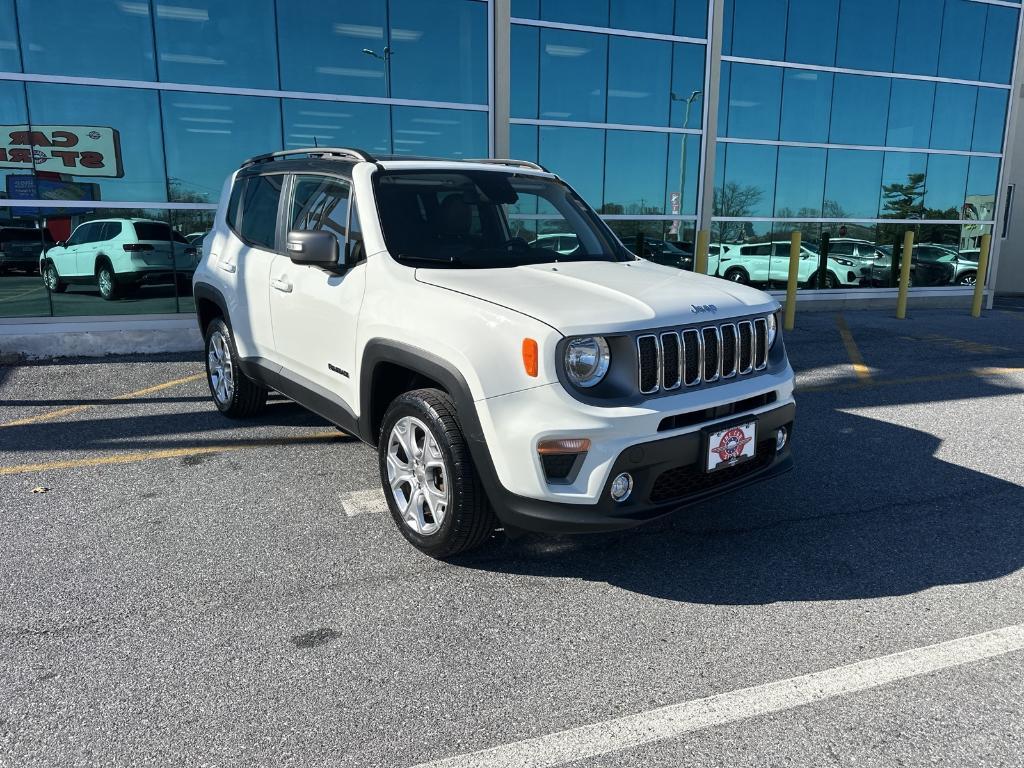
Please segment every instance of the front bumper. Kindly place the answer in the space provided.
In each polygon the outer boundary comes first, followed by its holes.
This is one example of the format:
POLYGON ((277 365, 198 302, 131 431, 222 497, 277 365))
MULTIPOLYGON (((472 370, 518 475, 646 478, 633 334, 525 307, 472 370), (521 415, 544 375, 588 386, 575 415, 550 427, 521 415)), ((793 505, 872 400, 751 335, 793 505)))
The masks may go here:
MULTIPOLYGON (((499 486, 487 488, 488 494, 499 518, 506 525, 527 530, 549 533, 600 532, 630 528, 673 513, 687 506, 756 482, 772 478, 789 471, 793 465, 789 440, 781 452, 775 449, 778 429, 785 427, 791 436, 795 415, 795 405, 790 403, 758 415, 758 442, 757 457, 743 464, 712 474, 705 473, 702 466, 704 442, 702 431, 637 444, 622 451, 615 460, 597 502, 592 504, 571 504, 516 495, 499 486), (613 502, 609 494, 611 480, 621 472, 628 472, 634 477, 634 490, 627 501, 620 503, 613 502)), ((720 424, 736 423, 737 419, 730 418, 720 424)))

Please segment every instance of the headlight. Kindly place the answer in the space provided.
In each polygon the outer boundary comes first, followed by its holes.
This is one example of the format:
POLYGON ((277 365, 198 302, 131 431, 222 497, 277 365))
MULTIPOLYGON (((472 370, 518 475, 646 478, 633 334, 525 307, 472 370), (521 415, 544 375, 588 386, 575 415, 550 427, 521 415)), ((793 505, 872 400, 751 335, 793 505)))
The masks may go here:
POLYGON ((766 318, 767 322, 767 334, 768 348, 771 349, 776 341, 777 335, 777 319, 775 314, 773 313, 766 318))
POLYGON ((564 363, 567 376, 574 385, 584 388, 590 388, 601 382, 607 373, 610 363, 610 354, 608 344, 602 336, 576 338, 571 341, 566 348, 564 363))
POLYGON ((853 261, 841 258, 835 258, 834 261, 841 265, 845 266, 850 267, 855 265, 853 261))

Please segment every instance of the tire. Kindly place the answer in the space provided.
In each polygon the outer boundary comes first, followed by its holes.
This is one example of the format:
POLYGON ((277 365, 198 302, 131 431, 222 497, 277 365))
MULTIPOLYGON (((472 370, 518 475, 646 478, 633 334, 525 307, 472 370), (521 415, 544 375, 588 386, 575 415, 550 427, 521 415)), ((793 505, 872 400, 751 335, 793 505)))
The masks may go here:
POLYGON ((402 535, 415 547, 431 557, 443 559, 468 551, 484 543, 497 527, 497 520, 482 488, 457 418, 455 404, 447 394, 437 389, 421 389, 402 394, 392 402, 385 414, 378 442, 379 466, 383 490, 392 516, 402 535))
POLYGON ((42 279, 48 290, 54 293, 61 293, 65 292, 68 285, 61 280, 56 268, 52 261, 46 263, 42 271, 42 279))
POLYGON ((977 280, 977 274, 972 272, 963 274, 957 279, 957 285, 964 286, 975 287, 977 280))
POLYGON ((734 267, 727 270, 724 275, 724 279, 743 285, 749 285, 750 281, 748 273, 743 269, 738 267, 734 267))
POLYGON ((268 392, 266 388, 249 378, 241 371, 239 358, 230 327, 219 317, 212 320, 207 327, 205 337, 207 381, 215 404, 222 414, 233 419, 249 418, 261 412, 266 406, 268 392))
POLYGON ((122 292, 117 280, 117 276, 109 262, 105 261, 101 261, 97 266, 96 275, 97 285, 100 295, 104 300, 111 301, 118 299, 122 292))
MULTIPOLYGON (((839 287, 839 281, 837 276, 833 272, 829 271, 826 273, 825 284, 825 288, 830 290, 839 287)), ((813 289, 818 288, 818 273, 815 273, 812 278, 808 282, 808 287, 813 289)))

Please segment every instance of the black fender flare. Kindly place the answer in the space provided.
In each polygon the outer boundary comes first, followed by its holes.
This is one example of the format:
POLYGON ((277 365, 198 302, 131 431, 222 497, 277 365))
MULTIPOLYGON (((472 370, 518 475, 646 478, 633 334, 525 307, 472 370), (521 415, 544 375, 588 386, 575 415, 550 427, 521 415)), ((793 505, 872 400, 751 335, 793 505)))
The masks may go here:
POLYGON ((205 332, 199 311, 200 300, 207 300, 217 305, 228 325, 231 326, 230 316, 228 310, 228 304, 222 292, 217 288, 205 282, 197 282, 194 286, 193 293, 196 309, 196 318, 201 334, 205 332))
POLYGON ((456 404, 456 415, 480 479, 489 494, 495 490, 504 490, 499 482, 481 426, 470 388, 460 370, 449 361, 427 350, 401 342, 380 338, 369 340, 364 349, 360 369, 360 407, 359 426, 360 438, 370 445, 377 445, 378 435, 373 433, 371 420, 373 401, 372 383, 376 367, 382 363, 393 363, 438 382, 448 393, 456 404))

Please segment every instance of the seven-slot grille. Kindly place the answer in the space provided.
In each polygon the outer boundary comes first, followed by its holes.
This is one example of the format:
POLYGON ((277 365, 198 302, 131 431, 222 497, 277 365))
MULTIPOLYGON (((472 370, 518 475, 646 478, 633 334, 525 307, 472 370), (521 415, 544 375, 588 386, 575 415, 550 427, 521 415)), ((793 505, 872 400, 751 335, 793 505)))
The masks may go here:
POLYGON ((690 387, 765 370, 768 362, 768 326, 766 317, 656 334, 641 334, 637 339, 640 391, 644 394, 676 390, 683 386, 690 387))

